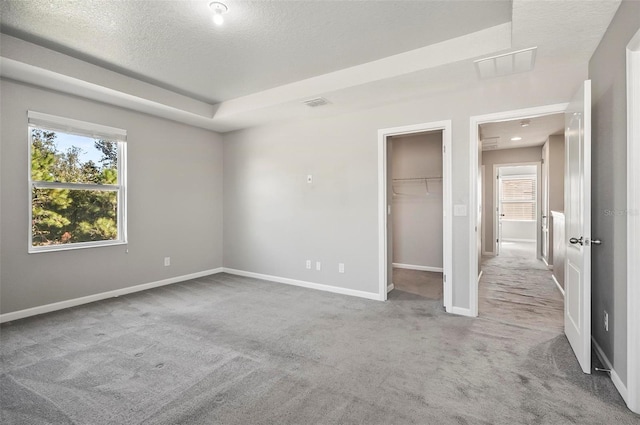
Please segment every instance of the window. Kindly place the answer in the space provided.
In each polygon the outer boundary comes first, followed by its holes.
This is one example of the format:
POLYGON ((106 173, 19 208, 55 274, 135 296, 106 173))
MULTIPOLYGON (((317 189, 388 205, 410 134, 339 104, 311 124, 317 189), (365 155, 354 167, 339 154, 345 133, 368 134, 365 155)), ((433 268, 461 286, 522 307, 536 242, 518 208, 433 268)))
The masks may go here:
POLYGON ((30 153, 29 157, 30 227, 29 252, 36 252, 91 247, 126 243, 126 175, 125 171, 126 131, 115 128, 29 111, 28 116, 30 153))
POLYGON ((503 215, 501 219, 510 220, 536 220, 536 175, 532 176, 505 176, 501 178, 501 198, 502 206, 501 211, 503 215))

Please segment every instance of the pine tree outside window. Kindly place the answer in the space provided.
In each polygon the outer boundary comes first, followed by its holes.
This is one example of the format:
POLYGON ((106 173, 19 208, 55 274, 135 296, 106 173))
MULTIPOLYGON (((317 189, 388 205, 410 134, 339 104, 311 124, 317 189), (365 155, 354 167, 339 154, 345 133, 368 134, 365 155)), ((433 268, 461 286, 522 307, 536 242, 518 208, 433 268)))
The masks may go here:
POLYGON ((31 207, 29 211, 29 253, 93 247, 126 243, 126 130, 30 111, 28 115, 29 129, 29 186, 31 207))

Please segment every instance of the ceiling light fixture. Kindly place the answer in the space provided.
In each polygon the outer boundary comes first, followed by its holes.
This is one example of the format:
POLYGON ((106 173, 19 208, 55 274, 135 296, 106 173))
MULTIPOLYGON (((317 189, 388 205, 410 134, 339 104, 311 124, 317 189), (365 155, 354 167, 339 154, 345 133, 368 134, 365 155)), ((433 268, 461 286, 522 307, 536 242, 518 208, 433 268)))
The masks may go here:
POLYGON ((212 10, 214 14, 213 17, 213 21, 216 25, 220 26, 224 23, 224 19, 223 14, 228 13, 228 7, 224 4, 220 2, 212 2, 208 5, 212 10))
POLYGON ((530 124, 530 120, 522 120, 521 123, 521 127, 528 127, 530 124))
POLYGON ((514 141, 518 141, 522 140, 522 137, 516 136, 514 137, 513 137, 509 140, 514 141))

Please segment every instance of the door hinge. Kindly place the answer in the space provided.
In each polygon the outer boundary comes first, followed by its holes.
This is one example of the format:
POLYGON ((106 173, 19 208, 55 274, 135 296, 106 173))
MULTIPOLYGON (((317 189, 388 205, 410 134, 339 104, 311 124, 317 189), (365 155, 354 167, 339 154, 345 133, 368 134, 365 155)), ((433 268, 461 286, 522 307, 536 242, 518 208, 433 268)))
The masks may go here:
POLYGON ((443 275, 443 280, 446 284, 446 275, 443 275))
POLYGON ((499 239, 496 239, 496 243, 500 242, 499 241, 499 239))
POLYGON ((443 146, 443 153, 446 153, 446 146, 443 146))

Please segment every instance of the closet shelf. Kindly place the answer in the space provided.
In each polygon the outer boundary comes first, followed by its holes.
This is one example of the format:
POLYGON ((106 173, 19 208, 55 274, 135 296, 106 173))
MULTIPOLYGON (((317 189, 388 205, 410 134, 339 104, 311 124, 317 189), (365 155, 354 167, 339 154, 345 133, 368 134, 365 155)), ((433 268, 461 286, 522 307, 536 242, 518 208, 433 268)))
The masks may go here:
POLYGON ((398 178, 392 179, 394 183, 395 182, 409 182, 413 181, 417 182, 432 181, 438 181, 442 180, 442 177, 418 177, 414 178, 398 178))

